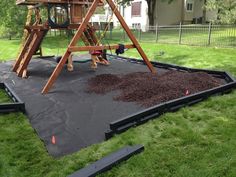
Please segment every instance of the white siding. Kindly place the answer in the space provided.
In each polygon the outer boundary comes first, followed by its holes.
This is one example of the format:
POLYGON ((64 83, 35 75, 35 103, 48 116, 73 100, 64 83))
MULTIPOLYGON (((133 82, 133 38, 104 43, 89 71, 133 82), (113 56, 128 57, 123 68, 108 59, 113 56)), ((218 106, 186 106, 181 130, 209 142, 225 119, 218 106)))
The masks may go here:
MULTIPOLYGON (((155 22, 156 24, 161 25, 168 25, 179 24, 181 20, 183 14, 183 19, 185 23, 191 23, 194 17, 195 18, 199 18, 203 16, 203 9, 204 1, 202 0, 188 0, 193 2, 193 11, 191 12, 187 12, 186 7, 186 2, 187 0, 176 0, 169 4, 168 2, 160 0, 158 0, 156 4, 156 10, 154 14, 155 22), (183 8, 183 4, 184 2, 184 6, 183 8)), ((135 24, 140 23, 142 30, 145 31, 149 24, 148 15, 148 6, 146 0, 135 0, 132 2, 142 2, 141 12, 141 16, 139 17, 132 17, 131 12, 131 6, 128 6, 124 8, 122 7, 119 8, 120 12, 124 17, 125 20, 128 25, 128 26, 132 27, 132 24, 135 24)), ((211 12, 207 11, 206 16, 206 20, 208 21, 215 20, 217 15, 216 16, 216 12, 211 12)), ((118 22, 117 18, 113 18, 114 25, 115 27, 120 26, 119 22, 118 22)))
MULTIPOLYGON (((143 31, 145 31, 147 26, 148 26, 149 22, 147 12, 148 14, 148 8, 146 0, 135 0, 132 2, 140 2, 140 1, 142 2, 141 9, 141 16, 139 17, 132 17, 131 12, 131 6, 128 6, 124 8, 124 10, 123 12, 123 8, 121 8, 119 9, 121 14, 124 15, 124 18, 126 22, 128 25, 128 26, 132 27, 133 24, 137 24, 138 23, 140 24, 143 31)), ((115 27, 120 26, 120 25, 116 17, 113 18, 114 24, 115 27)))

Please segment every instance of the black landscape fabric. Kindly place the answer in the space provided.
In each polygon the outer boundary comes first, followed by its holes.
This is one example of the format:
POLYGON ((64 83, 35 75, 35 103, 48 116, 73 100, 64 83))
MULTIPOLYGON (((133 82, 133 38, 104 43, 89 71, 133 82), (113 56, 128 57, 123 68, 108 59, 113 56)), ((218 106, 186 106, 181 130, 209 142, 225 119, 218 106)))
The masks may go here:
MULTIPOLYGON (((146 109, 147 107, 132 101, 125 101, 125 99, 113 99, 120 94, 120 90, 111 89, 108 93, 99 94, 88 91, 88 81, 97 76, 109 74, 121 76, 137 72, 150 72, 146 66, 141 64, 128 62, 124 60, 113 59, 110 66, 98 65, 98 69, 94 71, 90 69, 90 63, 74 63, 74 72, 69 72, 64 68, 51 91, 44 96, 40 92, 56 66, 56 62, 51 59, 33 59, 28 67, 29 79, 18 78, 11 70, 13 61, 6 62, 0 64, 0 82, 6 82, 25 103, 27 115, 32 126, 44 142, 49 153, 53 156, 57 157, 70 154, 90 145, 101 142, 105 139, 105 133, 109 128, 109 123, 135 113, 146 109)), ((160 76, 170 71, 167 69, 157 68, 157 76, 160 76)), ((76 61, 82 58, 75 57, 76 61)), ((218 81, 222 84, 224 80, 218 81)), ((84 55, 82 59, 87 59, 84 55)))

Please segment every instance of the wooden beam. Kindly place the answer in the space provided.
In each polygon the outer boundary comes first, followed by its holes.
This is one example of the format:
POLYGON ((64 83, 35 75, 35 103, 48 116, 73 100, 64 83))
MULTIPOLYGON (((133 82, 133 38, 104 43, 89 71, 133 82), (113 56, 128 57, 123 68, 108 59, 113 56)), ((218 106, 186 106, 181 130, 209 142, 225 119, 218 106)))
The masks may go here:
POLYGON ((129 28, 122 16, 118 10, 116 6, 112 0, 106 0, 109 5, 119 21, 122 26, 133 43, 135 47, 136 48, 146 64, 152 73, 155 73, 156 71, 148 59, 148 58, 143 50, 139 44, 137 40, 129 28))
POLYGON ((56 29, 61 30, 74 29, 78 29, 80 25, 81 24, 69 24, 68 27, 64 28, 59 28, 57 27, 53 28, 47 25, 41 24, 43 25, 27 25, 26 24, 25 29, 30 30, 36 30, 34 31, 43 30, 56 29))
MULTIPOLYGON (((65 53, 53 72, 44 88, 43 89, 42 94, 48 93, 55 81, 59 75, 62 69, 72 52, 74 51, 89 50, 100 49, 108 47, 109 50, 109 46, 94 46, 76 47, 76 45, 78 41, 81 37, 89 22, 89 21, 96 9, 96 8, 101 1, 102 0, 94 0, 91 6, 84 19, 70 43, 65 53)), ((156 71, 148 59, 135 37, 119 12, 116 6, 113 2, 112 0, 106 0, 109 5, 116 16, 120 22, 122 26, 127 33, 133 44, 133 45, 129 46, 129 47, 136 48, 151 72, 155 73, 156 71)), ((114 49, 118 47, 116 46, 115 45, 114 49)))
MULTIPOLYGON (((16 3, 16 5, 35 5, 40 3, 49 4, 49 3, 54 4, 68 4, 68 0, 17 0, 16 3)), ((93 2, 93 0, 70 0, 69 3, 69 4, 73 4, 86 5, 84 4, 88 5, 86 4, 91 5, 93 2)), ((103 4, 101 0, 98 4, 98 6, 103 6, 104 4, 104 2, 103 4)))
POLYGON ((30 30, 38 31, 41 30, 45 30, 49 29, 49 27, 44 25, 27 25, 26 24, 25 29, 30 30))
MULTIPOLYGON (((71 52, 86 51, 101 50, 106 49, 110 50, 108 49, 112 50, 120 48, 119 47, 119 45, 113 45, 109 46, 75 46, 69 47, 69 51, 71 52)), ((124 46, 126 47, 124 48, 128 49, 135 48, 135 46, 133 44, 129 44, 124 46)))
MULTIPOLYGON (((70 47, 75 46, 88 24, 90 19, 95 11, 97 6, 100 1, 101 0, 94 0, 93 4, 92 5, 86 15, 82 23, 79 27, 78 30, 74 36, 71 42, 68 47, 68 48, 70 47)), ((62 69, 71 53, 69 50, 70 49, 67 49, 65 53, 58 64, 54 71, 50 77, 42 92, 43 94, 48 93, 48 92, 51 88, 55 81, 59 75, 62 69)))

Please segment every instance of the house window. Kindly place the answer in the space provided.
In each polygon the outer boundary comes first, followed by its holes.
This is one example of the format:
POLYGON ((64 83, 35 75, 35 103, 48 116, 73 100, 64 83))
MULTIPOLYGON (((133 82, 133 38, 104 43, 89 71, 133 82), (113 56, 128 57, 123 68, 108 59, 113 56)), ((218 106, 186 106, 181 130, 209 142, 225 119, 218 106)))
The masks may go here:
POLYGON ((189 1, 188 1, 186 5, 186 8, 187 12, 192 12, 193 10, 193 2, 189 1))
POLYGON ((133 23, 132 25, 132 29, 141 29, 141 24, 139 23, 133 23))
POLYGON ((141 8, 142 2, 141 1, 139 2, 133 2, 131 6, 131 16, 141 16, 141 8))

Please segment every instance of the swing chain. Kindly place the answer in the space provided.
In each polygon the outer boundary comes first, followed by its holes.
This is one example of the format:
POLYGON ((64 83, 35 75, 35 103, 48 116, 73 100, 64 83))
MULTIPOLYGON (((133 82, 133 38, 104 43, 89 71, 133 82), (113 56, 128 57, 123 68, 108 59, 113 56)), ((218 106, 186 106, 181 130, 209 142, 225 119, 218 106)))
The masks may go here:
MULTIPOLYGON (((101 41, 105 38, 107 32, 112 20, 113 20, 113 17, 115 13, 118 9, 118 3, 119 2, 115 1, 116 5, 114 10, 113 10, 111 15, 103 32, 100 37, 100 38, 97 43, 96 45, 99 45, 101 41)), ((103 1, 105 0, 101 0, 103 1)))

